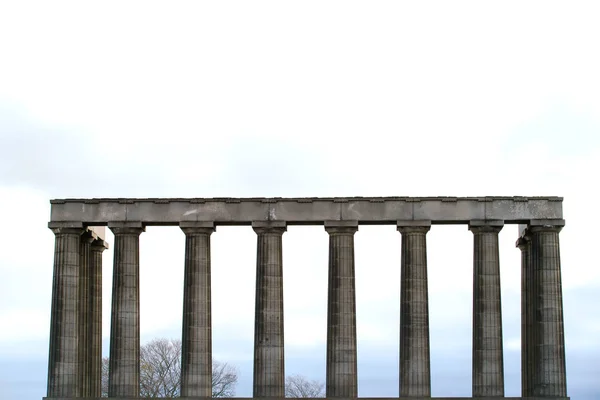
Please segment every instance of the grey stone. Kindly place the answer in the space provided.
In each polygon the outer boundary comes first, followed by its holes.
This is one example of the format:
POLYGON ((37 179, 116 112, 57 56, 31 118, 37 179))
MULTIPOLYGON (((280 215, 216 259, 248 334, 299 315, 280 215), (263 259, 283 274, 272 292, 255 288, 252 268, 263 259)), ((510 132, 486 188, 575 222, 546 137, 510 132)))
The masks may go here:
POLYGON ((91 244, 95 239, 93 235, 90 231, 86 231, 80 238, 80 263, 79 286, 79 300, 78 304, 79 310, 79 318, 78 322, 79 328, 78 348, 80 397, 88 397, 91 395, 89 386, 90 380, 90 343, 89 328, 91 324, 90 281, 90 260, 91 252, 90 248, 91 244))
POLYGON ((533 356, 532 352, 533 348, 532 344, 533 322, 533 312, 532 307, 533 301, 531 297, 533 293, 532 287, 533 283, 530 255, 531 240, 527 226, 519 232, 523 235, 517 240, 516 246, 521 250, 521 376, 522 396, 531 396, 530 384, 533 374, 533 356))
POLYGON ((327 338, 326 389, 326 397, 333 397, 356 398, 358 393, 357 378, 356 312, 355 287, 354 235, 358 228, 358 222, 345 221, 338 224, 329 220, 324 226, 329 235, 329 268, 328 291, 327 338))
POLYGON ((139 290, 139 236, 143 230, 140 223, 135 222, 108 224, 115 237, 115 247, 112 296, 110 351, 109 374, 109 397, 134 397, 139 396, 140 384, 140 330, 139 319, 140 315, 139 290))
POLYGON ((212 331, 211 308, 211 266, 210 235, 216 230, 210 223, 185 223, 181 228, 186 236, 185 255, 184 290, 182 337, 181 396, 186 397, 196 396, 203 397, 212 397, 212 331))
POLYGON ((283 275, 282 250, 282 236, 286 229, 285 223, 278 222, 272 223, 259 221, 253 224, 253 228, 257 235, 256 309, 255 314, 254 358, 253 397, 276 397, 283 398, 285 394, 284 345, 283 275))
POLYGON ((399 356, 400 360, 399 379, 400 397, 426 397, 431 395, 430 348, 428 296, 427 261, 426 235, 431 225, 431 221, 398 221, 397 229, 402 235, 401 258, 400 318, 400 347, 399 356))
POLYGON ((83 229, 77 228, 52 228, 55 235, 54 272, 52 295, 52 305, 50 339, 47 393, 49 397, 79 397, 81 393, 81 384, 79 372, 78 344, 79 330, 79 307, 80 239, 83 229))
POLYGON ((357 398, 356 307, 354 265, 354 235, 361 224, 396 224, 402 235, 400 340, 400 397, 431 399, 426 234, 432 224, 468 224, 474 235, 473 399, 504 398, 501 307, 498 250, 498 233, 504 223, 518 224, 521 237, 517 243, 522 252, 522 395, 530 399, 566 399, 565 351, 558 233, 563 225, 561 197, 350 197, 341 198, 83 199, 52 200, 51 220, 48 225, 56 235, 47 399, 96 398, 100 395, 102 302, 102 273, 103 227, 108 226, 115 233, 115 243, 110 351, 109 392, 112 397, 137 399, 139 391, 139 236, 146 225, 179 225, 186 234, 181 394, 190 399, 210 398, 212 359, 210 276, 210 235, 217 225, 252 225, 257 234, 257 266, 255 334, 254 394, 256 398, 284 398, 284 364, 282 236, 288 225, 324 225, 329 235, 329 260, 326 397, 357 398))
POLYGON ((567 392, 566 381, 565 349, 564 332, 559 235, 562 226, 552 226, 545 225, 530 227, 531 245, 530 244, 531 284, 530 309, 532 313, 531 320, 531 329, 529 361, 533 364, 528 389, 532 396, 565 397, 567 392))
POLYGON ((108 244, 102 239, 96 239, 90 244, 89 277, 89 304, 90 322, 88 326, 88 355, 89 359, 88 366, 88 395, 91 397, 101 397, 102 358, 102 254, 104 250, 108 248, 108 244))
POLYGON ((474 233, 473 298, 473 353, 472 376, 472 393, 474 397, 504 397, 504 373, 502 333, 501 294, 498 239, 498 234, 502 228, 502 221, 471 221, 468 228, 474 233))
POLYGON ((433 197, 414 198, 408 197, 371 197, 367 198, 249 198, 185 199, 73 199, 51 200, 51 222, 73 223, 79 221, 87 225, 105 225, 111 221, 140 221, 146 225, 178 225, 183 221, 209 221, 218 224, 250 224, 257 221, 284 221, 288 224, 321 224, 328 220, 355 220, 362 224, 393 224, 398 220, 430 220, 434 223, 467 223, 472 220, 503 220, 507 223, 523 223, 532 220, 562 219, 562 198, 556 197, 471 197, 455 198, 433 197))

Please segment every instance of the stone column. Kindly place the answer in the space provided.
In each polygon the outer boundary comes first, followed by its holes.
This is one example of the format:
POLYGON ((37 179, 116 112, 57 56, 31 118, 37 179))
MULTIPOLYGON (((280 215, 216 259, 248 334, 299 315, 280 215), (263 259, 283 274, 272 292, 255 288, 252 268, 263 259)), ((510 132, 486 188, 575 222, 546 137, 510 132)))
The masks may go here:
POLYGON ((80 236, 80 263, 79 286, 79 308, 78 333, 79 337, 78 342, 78 350, 80 397, 89 397, 89 375, 90 361, 88 353, 89 349, 89 338, 90 310, 89 306, 90 276, 89 265, 90 255, 90 247, 91 243, 94 239, 92 232, 87 230, 80 236))
POLYGON ((498 235, 503 226, 503 221, 471 221, 468 228, 474 233, 473 282, 473 342, 472 397, 504 397, 504 377, 502 332, 501 292, 499 260, 498 235))
POLYGON ((342 397, 353 398, 357 397, 357 355, 355 281, 354 235, 358 228, 358 221, 325 221, 325 228, 329 235, 329 268, 328 291, 327 338, 326 389, 326 397, 342 397))
POLYGON ((55 243, 50 336, 47 393, 47 397, 77 397, 80 393, 79 366, 78 352, 79 292, 80 254, 80 237, 83 231, 83 227, 62 227, 58 224, 50 223, 49 228, 55 233, 55 243))
POLYGON ((282 265, 282 236, 286 229, 286 222, 255 222, 252 227, 257 234, 257 261, 254 360, 253 397, 285 397, 284 344, 283 276, 282 265))
POLYGON ((180 226, 186 236, 185 251, 184 295, 183 304, 181 386, 181 397, 212 397, 212 342, 211 319, 211 265, 210 236, 215 230, 213 222, 181 222, 180 226))
POLYGON ((521 375, 522 397, 528 397, 532 395, 529 389, 529 382, 531 381, 532 371, 531 355, 533 347, 531 344, 532 320, 533 315, 531 306, 532 302, 531 297, 532 292, 531 288, 533 281, 531 274, 530 251, 530 238, 529 233, 527 230, 517 241, 516 245, 521 251, 521 375))
POLYGON ((528 384, 531 396, 566 397, 566 374, 562 294, 560 253, 559 244, 559 233, 564 224, 564 220, 557 221, 531 221, 530 226, 531 241, 530 254, 532 279, 531 290, 532 333, 530 345, 533 349, 530 361, 533 365, 532 370, 531 380, 528 384))
POLYGON ((121 223, 109 223, 109 227, 115 235, 115 242, 112 297, 109 377, 109 397, 139 397, 140 359, 140 333, 139 270, 139 236, 144 230, 140 222, 123 222, 121 223))
POLYGON ((427 254, 426 243, 426 235, 431 225, 431 221, 397 221, 397 229, 402 235, 401 258, 401 281, 400 334, 400 397, 427 397, 431 396, 430 349, 428 302, 427 254))
POLYGON ((90 397, 101 397, 102 361, 102 252, 108 248, 108 244, 103 240, 98 238, 92 242, 90 248, 89 273, 90 277, 89 282, 89 310, 90 320, 88 326, 88 339, 89 347, 88 351, 89 359, 89 371, 88 375, 89 379, 88 385, 90 397))

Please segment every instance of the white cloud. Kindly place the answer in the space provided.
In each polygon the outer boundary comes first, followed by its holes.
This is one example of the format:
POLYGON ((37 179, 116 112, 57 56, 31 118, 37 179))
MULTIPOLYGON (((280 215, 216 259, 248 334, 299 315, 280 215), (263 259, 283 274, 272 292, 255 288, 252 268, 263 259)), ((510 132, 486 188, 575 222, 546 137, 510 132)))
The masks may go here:
POLYGON ((0 333, 0 343, 11 342, 17 342, 26 343, 29 341, 33 341, 46 338, 48 334, 49 330, 50 319, 47 311, 36 308, 29 309, 23 308, 14 308, 1 311, 0 316, 0 323, 5 327, 10 327, 10 329, 3 329, 0 333))
MULTIPOLYGON (((578 316, 584 304, 597 304, 600 273, 589 250, 595 248, 594 205, 600 161, 600 98, 600 59, 596 53, 598 4, 587 2, 506 2, 496 4, 468 1, 415 3, 346 1, 287 3, 269 1, 204 3, 106 2, 101 7, 79 2, 24 2, 0 4, 0 244, 0 318, 7 329, 0 338, 0 345, 24 351, 32 341, 47 339, 54 239, 47 227, 50 197, 115 197, 427 195, 563 195, 566 225, 561 234, 566 331, 569 350, 599 348, 595 313, 578 316)), ((284 236, 285 314, 286 340, 291 352, 321 366, 326 332, 327 235, 321 227, 291 227, 284 236)), ((249 227, 219 227, 213 237, 213 313, 215 354, 242 360, 252 360, 256 236, 249 227)), ((398 352, 400 234, 392 227, 361 227, 356 236, 357 304, 359 347, 398 352)), ((472 300, 472 234, 464 227, 434 226, 428 235, 432 351, 469 350, 472 300)), ((181 322, 184 235, 177 228, 151 227, 141 237, 141 322, 143 338, 160 331, 178 334, 181 322)), ((504 324, 507 351, 516 349, 519 332, 520 254, 514 246, 517 228, 507 225, 500 234, 504 324)), ((109 331, 112 248, 104 253, 104 338, 109 331)), ((466 375, 460 387, 470 387, 466 375)), ((460 362, 454 355, 444 362, 460 362)))

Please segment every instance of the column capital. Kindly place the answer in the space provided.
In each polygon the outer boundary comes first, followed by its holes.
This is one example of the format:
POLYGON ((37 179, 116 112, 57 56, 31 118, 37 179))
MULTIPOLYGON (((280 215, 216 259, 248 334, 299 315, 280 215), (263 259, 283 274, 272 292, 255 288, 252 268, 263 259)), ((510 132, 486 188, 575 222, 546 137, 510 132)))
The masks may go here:
POLYGON ((83 233, 83 229, 75 228, 51 228, 52 232, 56 235, 67 234, 77 235, 81 235, 83 233))
POLYGON ((109 222, 108 227, 115 235, 120 234, 136 234, 138 235, 145 231, 145 227, 143 226, 142 222, 138 221, 117 221, 113 222, 109 222))
POLYGON ((499 233, 502 229, 504 225, 504 220, 470 220, 468 227, 474 234, 483 233, 499 233))
POLYGON ((425 234, 430 230, 431 226, 431 220, 398 220, 396 225, 399 232, 403 234, 408 233, 421 233, 425 234))
POLYGON ((90 230, 86 229, 86 231, 85 229, 81 235, 81 238, 82 242, 85 242, 90 244, 97 239, 97 235, 90 230))
POLYGON ((204 234, 209 235, 213 233, 216 229, 215 225, 213 221, 182 221, 179 225, 182 231, 187 235, 200 234, 204 234))
POLYGON ((521 250, 525 250, 529 244, 531 240, 530 235, 529 237, 528 232, 527 231, 525 235, 518 238, 516 242, 515 246, 521 250))
POLYGON ((330 234, 338 234, 353 235, 358 229, 358 221, 354 220, 339 220, 335 221, 324 221, 324 227, 326 231, 330 234))
POLYGON ((559 233, 565 225, 565 219, 549 219, 547 220, 530 220, 529 225, 527 230, 532 233, 543 232, 552 232, 559 233))
POLYGON ((53 231, 54 235, 65 234, 77 234, 79 235, 83 233, 84 229, 83 223, 80 221, 56 222, 52 221, 48 223, 48 228, 53 231))
POLYGON ((287 229, 287 223, 284 221, 253 221, 252 226, 253 230, 258 234, 283 234, 287 229))
POLYGON ((107 249, 109 248, 109 246, 107 242, 99 238, 96 238, 96 239, 92 241, 90 249, 92 250, 90 251, 102 252, 107 249))

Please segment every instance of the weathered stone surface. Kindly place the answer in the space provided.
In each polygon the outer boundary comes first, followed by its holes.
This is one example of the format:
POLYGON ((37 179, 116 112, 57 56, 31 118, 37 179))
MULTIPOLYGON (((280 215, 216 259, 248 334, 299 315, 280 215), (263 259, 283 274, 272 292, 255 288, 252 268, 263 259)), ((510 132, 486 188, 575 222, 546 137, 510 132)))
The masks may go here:
POLYGON ((503 225, 502 221, 472 221, 468 227, 474 234, 473 281, 473 354, 472 377, 472 390, 473 396, 504 397, 504 367, 503 360, 501 295, 498 235, 503 225))
POLYGON ((102 252, 109 247, 104 240, 97 238, 90 244, 89 277, 89 304, 90 322, 88 326, 88 352, 89 358, 88 369, 88 392, 90 397, 101 397, 101 391, 102 361, 102 252))
POLYGON ((518 224, 523 236, 516 245, 522 250, 522 393, 529 399, 567 399, 563 319, 558 232, 564 224, 562 217, 562 197, 473 197, 465 198, 353 197, 349 198, 234 198, 194 199, 77 199, 53 200, 50 227, 56 235, 48 382, 48 399, 97 398, 100 392, 102 303, 101 288, 101 253, 105 244, 92 229, 93 245, 79 243, 81 233, 93 226, 109 226, 115 234, 115 256, 111 326, 109 393, 113 398, 130 399, 139 397, 139 236, 146 225, 179 225, 186 234, 186 271, 184 287, 182 394, 190 399, 207 399, 211 394, 210 235, 216 225, 252 225, 257 234, 257 259, 254 394, 257 399, 284 398, 284 370, 282 236, 287 225, 324 225, 329 235, 329 262, 326 395, 335 398, 357 398, 356 308, 354 272, 354 236, 359 224, 396 224, 402 234, 400 344, 400 397, 431 399, 427 274, 426 234, 431 224, 468 224, 474 235, 473 399, 504 398, 501 309, 498 248, 498 232, 503 223, 518 224))
POLYGON ((81 384, 79 372, 78 344, 79 330, 79 306, 80 246, 80 239, 83 229, 75 228, 54 228, 55 240, 53 288, 52 292, 52 305, 49 356, 47 391, 48 397, 80 397, 81 384))
POLYGON ((533 366, 529 390, 532 395, 541 397, 566 396, 566 373, 561 271, 559 243, 559 234, 561 226, 538 225, 530 227, 531 239, 530 256, 532 280, 531 288, 532 332, 530 347, 532 351, 530 355, 533 366))
POLYGON ((356 325, 355 274, 354 251, 354 235, 358 228, 358 223, 354 221, 333 222, 329 221, 325 223, 325 228, 329 235, 329 270, 328 293, 327 338, 326 387, 326 397, 339 397, 352 398, 357 397, 358 392, 357 383, 357 348, 356 325))
POLYGON ((181 228, 186 236, 185 255, 184 290, 182 336, 181 397, 199 396, 204 397, 212 397, 212 334, 211 303, 211 264, 210 237, 215 229, 209 224, 185 224, 181 228))
POLYGON ((109 376, 109 396, 116 397, 132 397, 139 396, 140 372, 140 339, 139 264, 139 237, 143 230, 141 223, 128 223, 108 224, 115 237, 115 248, 113 278, 109 376))
POLYGON ((90 283, 90 262, 91 252, 90 248, 91 242, 95 239, 90 231, 86 231, 80 238, 80 263, 79 286, 79 318, 78 322, 79 328, 78 350, 80 390, 80 396, 87 397, 91 396, 89 388, 90 376, 90 342, 89 329, 91 322, 90 283))
POLYGON ((521 376, 522 396, 531 396, 530 384, 533 374, 533 348, 532 344, 533 320, 533 312, 532 307, 533 301, 531 297, 533 293, 532 286, 533 280, 530 256, 531 239, 527 229, 520 229, 521 236, 517 241, 516 245, 521 251, 521 376))
POLYGON ((404 221, 398 221, 398 230, 402 235, 401 258, 400 323, 400 367, 399 374, 400 396, 415 397, 426 397, 431 395, 430 350, 427 263, 426 235, 430 228, 430 221, 420 221, 416 222, 404 221))
POLYGON ((272 223, 257 222, 252 225, 257 235, 256 305, 255 314, 254 361, 253 388, 253 397, 285 397, 284 344, 283 276, 282 249, 282 236, 286 229, 285 223, 278 222, 272 223))
POLYGON ((87 225, 104 225, 111 221, 139 221, 147 225, 177 225, 182 221, 209 221, 218 224, 250 224, 257 221, 285 221, 288 225, 299 224, 321 224, 329 220, 354 220, 362 224, 395 224, 397 220, 430 220, 434 223, 467 223, 472 220, 503 220, 507 223, 521 223, 537 219, 562 219, 562 197, 465 197, 461 198, 433 197, 414 198, 408 197, 384 197, 354 198, 218 198, 196 199, 74 199, 52 200, 51 220, 55 222, 81 221, 87 225))

